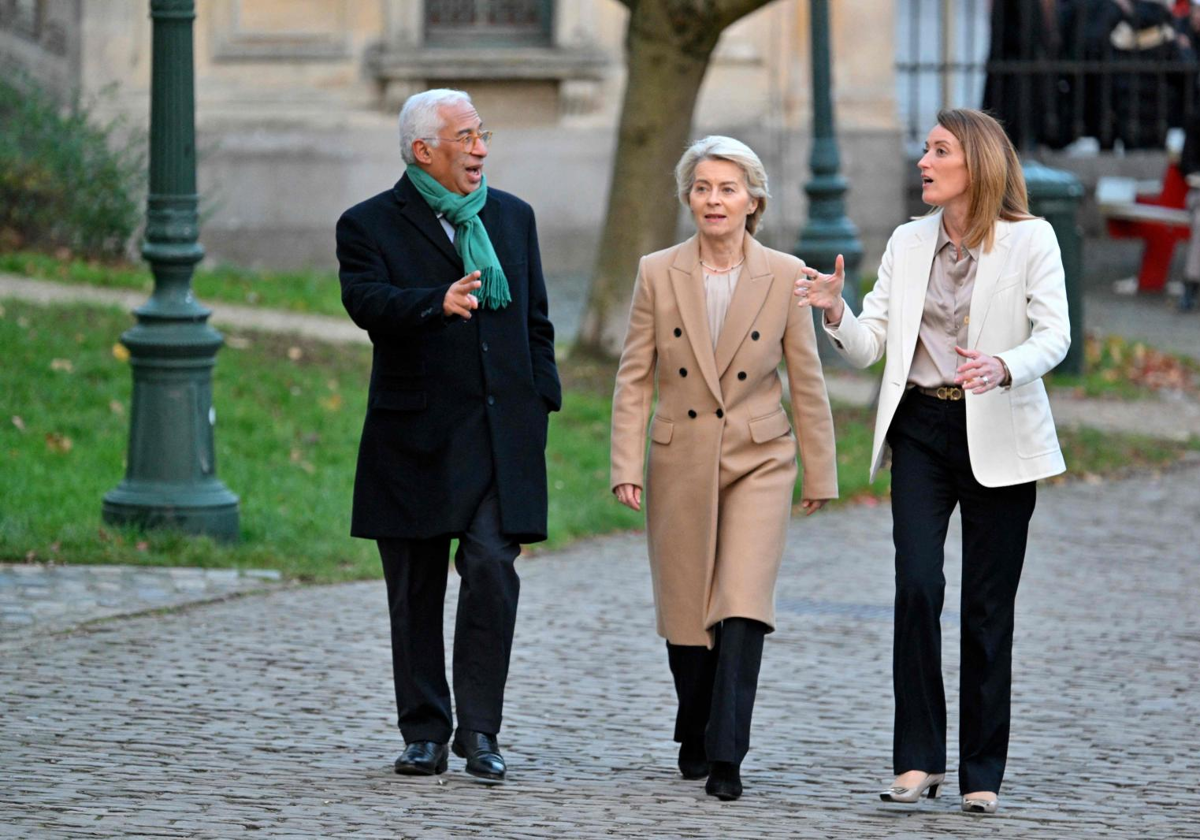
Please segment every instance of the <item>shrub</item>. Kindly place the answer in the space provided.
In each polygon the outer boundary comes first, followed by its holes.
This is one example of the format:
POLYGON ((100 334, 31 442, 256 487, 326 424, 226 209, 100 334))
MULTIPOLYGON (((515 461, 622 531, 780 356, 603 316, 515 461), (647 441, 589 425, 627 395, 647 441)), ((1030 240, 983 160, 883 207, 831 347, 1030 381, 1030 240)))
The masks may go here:
POLYGON ((66 248, 87 256, 120 256, 142 219, 141 204, 144 181, 144 144, 139 137, 130 142, 127 129, 118 121, 96 126, 88 108, 77 99, 65 109, 33 81, 23 78, 15 81, 0 79, 0 247, 66 248))

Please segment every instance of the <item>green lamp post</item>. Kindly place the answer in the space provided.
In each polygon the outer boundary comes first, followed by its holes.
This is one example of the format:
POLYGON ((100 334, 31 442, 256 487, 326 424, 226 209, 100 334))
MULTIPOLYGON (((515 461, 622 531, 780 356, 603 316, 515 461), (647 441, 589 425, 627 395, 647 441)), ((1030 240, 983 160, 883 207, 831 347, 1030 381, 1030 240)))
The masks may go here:
POLYGON ((138 322, 120 338, 129 351, 133 377, 131 420, 126 477, 104 496, 102 514, 105 523, 169 528, 231 541, 238 535, 238 498, 216 476, 214 437, 215 411, 212 404, 212 371, 223 336, 206 323, 211 312, 193 298, 190 283, 195 264, 204 256, 198 237, 194 120, 193 22, 195 17, 194 0, 150 0, 153 36, 150 136, 150 172, 146 230, 142 251, 155 276, 155 288, 149 300, 134 311, 138 322))
MULTIPOLYGON (((809 199, 809 218, 794 249, 795 254, 820 271, 832 273, 838 253, 844 256, 846 279, 844 295, 848 306, 857 309, 859 270, 863 255, 858 229, 845 213, 844 196, 848 184, 840 172, 840 158, 836 137, 831 89, 831 63, 829 7, 828 0, 810 0, 811 26, 813 109, 813 135, 810 162, 812 177, 804 187, 809 199)), ((823 352, 828 343, 823 341, 818 343, 823 352)))

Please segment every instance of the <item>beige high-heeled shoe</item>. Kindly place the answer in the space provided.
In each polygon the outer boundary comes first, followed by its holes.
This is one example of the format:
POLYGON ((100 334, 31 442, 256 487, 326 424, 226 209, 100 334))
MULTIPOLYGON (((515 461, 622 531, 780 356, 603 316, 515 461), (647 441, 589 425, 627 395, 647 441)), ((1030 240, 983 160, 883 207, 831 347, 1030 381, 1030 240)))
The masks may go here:
POLYGON ((921 782, 912 787, 904 787, 894 786, 880 793, 880 799, 885 802, 904 803, 914 803, 918 801, 923 793, 927 793, 928 798, 933 799, 937 797, 940 787, 944 780, 944 774, 927 774, 921 782))
POLYGON ((963 812, 977 814, 992 814, 996 813, 998 806, 998 796, 995 798, 989 798, 977 796, 968 797, 964 796, 961 803, 961 808, 963 812))

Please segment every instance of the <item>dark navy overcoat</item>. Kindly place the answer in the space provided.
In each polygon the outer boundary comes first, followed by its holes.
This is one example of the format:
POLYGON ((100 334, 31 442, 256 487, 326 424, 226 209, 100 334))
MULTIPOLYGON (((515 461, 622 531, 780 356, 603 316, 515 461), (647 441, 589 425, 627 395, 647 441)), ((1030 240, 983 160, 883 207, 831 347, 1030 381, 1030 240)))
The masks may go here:
POLYGON ((522 543, 544 540, 547 532, 546 439, 548 413, 561 407, 561 389, 554 356, 554 341, 532 207, 513 195, 491 188, 480 215, 508 280, 513 301, 502 310, 475 310, 471 319, 443 316, 442 302, 448 287, 466 272, 441 222, 405 176, 392 188, 345 211, 336 228, 343 304, 353 321, 369 333, 373 347, 368 406, 361 439, 354 490, 351 534, 363 538, 426 538, 463 532, 492 481, 498 490, 502 530, 522 543))

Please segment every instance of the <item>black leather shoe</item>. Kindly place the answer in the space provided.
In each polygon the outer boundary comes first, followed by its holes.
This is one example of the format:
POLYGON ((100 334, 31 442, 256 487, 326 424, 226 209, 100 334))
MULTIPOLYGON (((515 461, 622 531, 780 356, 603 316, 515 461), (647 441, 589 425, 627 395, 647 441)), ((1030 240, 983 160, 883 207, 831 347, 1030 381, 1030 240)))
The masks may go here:
POLYGON ((500 753, 497 740, 495 735, 460 729, 456 731, 452 746, 453 753, 458 757, 466 759, 466 773, 485 781, 498 782, 505 780, 506 764, 500 753))
POLYGON ((396 760, 394 766, 395 773, 403 775, 418 775, 425 776, 441 774, 447 771, 449 750, 446 744, 423 740, 413 742, 407 745, 405 750, 396 760))
POLYGON ((680 745, 678 760, 678 767, 683 778, 691 780, 706 778, 709 774, 709 765, 703 744, 695 745, 685 742, 680 745))
POLYGON ((741 782, 739 765, 728 762, 711 762, 709 776, 706 785, 706 793, 717 798, 722 801, 730 801, 738 799, 742 795, 743 789, 741 782))

